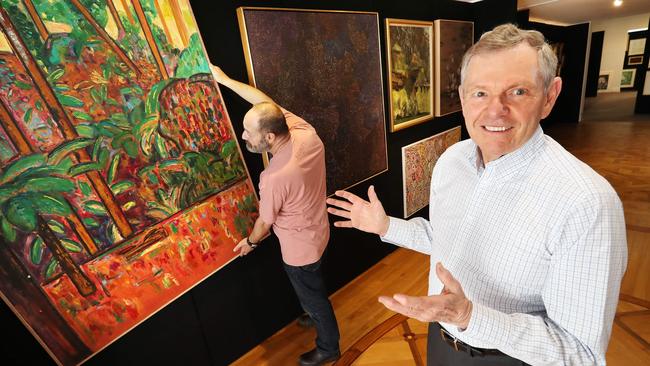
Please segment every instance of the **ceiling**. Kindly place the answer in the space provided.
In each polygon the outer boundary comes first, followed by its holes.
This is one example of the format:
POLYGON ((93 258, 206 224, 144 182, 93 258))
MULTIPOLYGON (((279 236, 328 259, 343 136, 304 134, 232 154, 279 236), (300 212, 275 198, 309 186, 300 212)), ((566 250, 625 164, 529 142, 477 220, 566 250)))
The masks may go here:
POLYGON ((530 9, 530 19, 536 21, 543 20, 549 23, 554 23, 562 25, 567 25, 580 23, 607 18, 616 18, 641 14, 644 13, 650 13, 650 0, 623 0, 623 4, 618 7, 614 7, 613 0, 518 0, 518 10, 530 9))

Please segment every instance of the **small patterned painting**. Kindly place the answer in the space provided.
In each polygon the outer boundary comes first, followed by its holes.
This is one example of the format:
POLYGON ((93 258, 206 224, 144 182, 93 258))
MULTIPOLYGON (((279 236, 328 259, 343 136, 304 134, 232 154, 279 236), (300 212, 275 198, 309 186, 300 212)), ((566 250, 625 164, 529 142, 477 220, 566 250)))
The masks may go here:
POLYGON ((438 159, 447 148, 460 140, 461 132, 460 126, 454 128, 416 142, 406 146, 402 147, 403 197, 404 195, 404 217, 406 218, 412 215, 429 204, 431 176, 435 165, 438 159))

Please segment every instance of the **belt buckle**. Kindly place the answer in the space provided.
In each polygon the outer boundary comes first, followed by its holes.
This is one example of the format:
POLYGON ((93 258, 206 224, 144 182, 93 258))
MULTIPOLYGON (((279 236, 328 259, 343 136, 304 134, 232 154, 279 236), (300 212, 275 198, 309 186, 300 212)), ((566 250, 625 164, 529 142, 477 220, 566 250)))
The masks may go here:
POLYGON ((453 344, 455 351, 459 351, 458 344, 458 339, 452 335, 447 332, 442 326, 440 326, 440 330, 441 338, 444 340, 442 341, 448 342, 448 339, 452 339, 453 340, 453 344))

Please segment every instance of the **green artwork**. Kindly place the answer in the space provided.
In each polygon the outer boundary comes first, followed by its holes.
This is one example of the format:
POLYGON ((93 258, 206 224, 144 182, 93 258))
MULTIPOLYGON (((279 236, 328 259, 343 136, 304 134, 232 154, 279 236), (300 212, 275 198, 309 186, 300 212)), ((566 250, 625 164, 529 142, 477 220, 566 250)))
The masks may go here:
POLYGON ((231 248, 250 231, 257 213, 257 201, 218 87, 209 72, 209 65, 188 1, 167 0, 0 0, 0 271, 0 291, 12 309, 60 364, 79 364, 235 257, 231 248))

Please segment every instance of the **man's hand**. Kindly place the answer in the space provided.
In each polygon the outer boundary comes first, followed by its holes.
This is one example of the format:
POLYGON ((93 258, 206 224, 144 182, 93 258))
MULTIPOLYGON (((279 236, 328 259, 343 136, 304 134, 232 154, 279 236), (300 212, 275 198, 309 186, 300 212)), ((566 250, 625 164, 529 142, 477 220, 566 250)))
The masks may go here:
POLYGON ((466 298, 461 285, 439 261, 436 265, 436 273, 438 277, 444 285, 442 292, 438 295, 418 297, 409 296, 402 294, 396 294, 392 297, 382 296, 378 300, 389 309, 420 321, 425 322, 443 322, 455 325, 462 330, 468 327, 472 311, 472 304, 470 300, 466 298))
POLYGON ((359 230, 384 236, 388 230, 389 224, 389 219, 385 211, 374 190, 374 186, 370 186, 368 190, 369 201, 366 201, 359 197, 351 193, 344 191, 336 191, 336 195, 346 200, 340 200, 332 198, 327 198, 327 204, 335 207, 328 207, 328 213, 348 219, 348 221, 338 221, 333 224, 337 227, 354 228, 359 230))
POLYGON ((216 81, 220 84, 225 84, 226 81, 231 79, 221 70, 221 68, 220 67, 210 64, 210 68, 213 76, 216 81))
POLYGON ((249 244, 248 246, 247 238, 244 238, 239 242, 233 250, 233 252, 235 252, 239 251, 239 256, 242 257, 246 255, 252 251, 253 249, 249 244))

